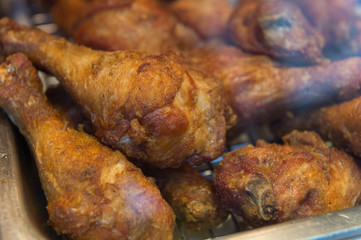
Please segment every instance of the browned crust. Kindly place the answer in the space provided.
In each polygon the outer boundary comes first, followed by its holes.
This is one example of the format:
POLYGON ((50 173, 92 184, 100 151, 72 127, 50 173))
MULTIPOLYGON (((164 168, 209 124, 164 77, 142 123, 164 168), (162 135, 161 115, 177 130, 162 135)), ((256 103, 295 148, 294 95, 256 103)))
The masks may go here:
POLYGON ((163 196, 173 209, 177 217, 187 229, 191 231, 212 229, 224 221, 228 215, 227 211, 223 209, 217 196, 212 182, 204 177, 194 168, 188 165, 184 165, 177 169, 168 169, 164 170, 154 169, 151 172, 152 176, 155 176, 158 185, 163 196))
POLYGON ((217 192, 223 204, 234 213, 240 215, 246 219, 247 223, 253 226, 258 226, 316 215, 354 206, 359 203, 361 190, 361 171, 353 158, 345 153, 334 148, 328 148, 316 133, 295 131, 284 138, 286 145, 270 144, 260 140, 255 147, 250 145, 238 149, 226 154, 220 165, 216 170, 213 176, 217 192))
POLYGON ((71 43, 62 38, 47 34, 39 30, 20 25, 4 17, 0 22, 0 40, 6 54, 20 51, 26 53, 34 63, 55 75, 74 99, 88 114, 94 126, 96 135, 105 143, 124 152, 127 156, 136 158, 162 168, 179 166, 186 161, 192 164, 200 164, 214 159, 221 155, 224 149, 226 129, 229 125, 225 117, 232 119, 225 97, 223 85, 219 80, 196 71, 186 69, 181 59, 174 53, 155 55, 125 51, 108 52, 92 50, 88 48, 71 43), (167 119, 166 123, 158 119, 167 119))
POLYGON ((254 53, 259 53, 290 62, 305 62, 309 64, 318 64, 326 61, 322 54, 322 49, 325 44, 323 37, 308 21, 297 6, 292 3, 285 1, 273 1, 250 0, 246 1, 242 1, 233 13, 228 24, 233 41, 239 46, 245 50, 254 53))
POLYGON ((63 122, 56 111, 50 106, 42 92, 41 83, 32 65, 23 54, 18 54, 8 58, 6 62, 0 66, 0 105, 6 110, 28 140, 29 145, 33 152, 39 172, 40 178, 48 203, 49 221, 58 234, 66 234, 75 239, 172 239, 175 221, 173 211, 161 196, 159 190, 132 164, 119 151, 114 151, 98 142, 95 138, 84 133, 76 131, 68 126, 67 122, 63 122))

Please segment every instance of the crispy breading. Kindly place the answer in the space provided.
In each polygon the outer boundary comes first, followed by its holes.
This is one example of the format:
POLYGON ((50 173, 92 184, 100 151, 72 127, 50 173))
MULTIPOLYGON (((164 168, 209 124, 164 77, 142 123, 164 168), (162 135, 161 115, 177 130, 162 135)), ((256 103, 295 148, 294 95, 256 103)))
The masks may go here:
POLYGON ((232 39, 239 46, 243 49, 252 53, 265 54, 286 62, 306 63, 311 64, 327 62, 322 53, 322 49, 325 45, 325 41, 323 37, 309 22, 304 16, 299 8, 290 1, 273 1, 251 0, 246 0, 240 2, 229 21, 229 27, 232 39))
POLYGON ((40 30, 20 25, 10 19, 4 18, 0 22, 0 42, 5 53, 24 52, 35 64, 56 76, 60 82, 71 95, 76 102, 86 111, 92 122, 95 130, 95 135, 105 143, 120 150, 128 156, 139 159, 162 168, 179 166, 183 163, 199 164, 215 159, 224 152, 227 123, 227 118, 233 119, 225 99, 224 87, 218 79, 206 76, 198 72, 191 70, 187 71, 176 54, 149 55, 144 53, 124 51, 108 52, 92 50, 88 48, 71 43, 62 38, 45 33, 40 30))
POLYGON ((283 138, 285 145, 271 144, 259 140, 256 146, 249 145, 225 154, 223 159, 213 175, 216 190, 222 202, 231 212, 242 216, 250 226, 259 226, 317 215, 355 206, 361 202, 361 171, 354 158, 344 152, 334 148, 329 148, 315 132, 300 132, 294 131, 283 138))
POLYGON ((150 53, 160 53, 175 48, 179 49, 188 48, 195 46, 201 42, 197 33, 190 28, 182 24, 159 4, 153 0, 98 0, 91 2, 80 0, 66 0, 60 1, 52 7, 52 11, 55 21, 65 33, 73 37, 75 42, 97 49, 113 51, 114 50, 121 50, 144 51, 150 53))
POLYGON ((47 207, 50 222, 58 234, 65 234, 74 239, 152 239, 157 240, 172 239, 175 220, 173 211, 161 196, 160 192, 152 182, 143 175, 141 171, 126 159, 119 151, 115 151, 101 144, 96 138, 70 128, 68 123, 63 121, 59 115, 49 103, 43 93, 40 80, 35 69, 27 58, 21 53, 8 58, 0 67, 0 105, 6 110, 13 121, 20 129, 21 133, 25 136, 34 155, 42 186, 48 203, 47 207))
POLYGON ((204 177, 194 168, 188 165, 184 165, 176 169, 152 169, 147 171, 151 176, 155 177, 157 183, 163 196, 173 209, 176 215, 176 216, 189 231, 210 229, 215 227, 224 221, 228 215, 228 211, 222 208, 219 198, 216 195, 213 183, 204 177))

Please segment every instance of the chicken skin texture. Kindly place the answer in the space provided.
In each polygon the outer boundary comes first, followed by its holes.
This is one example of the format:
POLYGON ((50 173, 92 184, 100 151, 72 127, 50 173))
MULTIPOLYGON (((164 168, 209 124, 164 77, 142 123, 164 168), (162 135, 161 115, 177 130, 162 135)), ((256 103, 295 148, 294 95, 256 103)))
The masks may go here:
POLYGON ((285 1, 246 0, 241 2, 233 13, 229 23, 229 28, 231 36, 234 42, 243 49, 252 53, 256 53, 265 54, 283 61, 299 63, 317 64, 328 61, 322 56, 322 49, 325 43, 323 36, 312 26, 304 16, 299 8, 291 2, 285 1))
POLYGON ((328 147, 315 132, 299 132, 295 131, 283 137, 285 145, 269 144, 260 139, 255 146, 249 145, 225 154, 223 159, 213 175, 215 186, 223 204, 232 212, 243 217, 248 224, 254 227, 317 215, 333 211, 352 207, 359 204, 361 191, 361 171, 353 157, 340 150, 328 147))
POLYGON ((36 71, 24 55, 20 53, 9 57, 0 67, 0 106, 4 108, 26 138, 35 158, 42 186, 48 203, 47 207, 50 222, 58 234, 65 234, 74 239, 172 239, 175 220, 173 211, 161 196, 159 191, 152 182, 145 177, 140 170, 131 163, 118 151, 114 151, 98 142, 95 138, 83 132, 79 132, 69 127, 67 122, 63 121, 49 103, 42 91, 41 83, 36 71))
POLYGON ((219 198, 216 195, 213 183, 204 177, 195 169, 186 164, 176 169, 166 169, 162 170, 158 169, 154 169, 148 170, 151 176, 155 177, 158 186, 163 196, 173 209, 177 217, 186 228, 186 229, 190 231, 207 230, 215 227, 224 221, 228 215, 228 211, 227 211, 221 207, 219 198))
POLYGON ((234 119, 230 109, 226 102, 224 90, 222 83, 213 77, 207 77, 200 73, 192 70, 187 71, 176 54, 150 55, 128 51, 106 52, 93 50, 70 43, 63 39, 38 30, 19 25, 11 20, 5 18, 0 21, 0 41, 6 54, 17 52, 23 52, 37 65, 56 76, 60 82, 73 98, 87 113, 93 125, 96 135, 104 143, 120 150, 128 156, 138 159, 161 168, 180 166, 184 161, 193 164, 200 164, 214 159, 222 154, 225 146, 225 136, 228 123, 225 118, 234 119))
POLYGON ((298 4, 306 16, 319 32, 321 32, 325 39, 328 46, 337 49, 339 54, 346 56, 358 54, 361 52, 361 8, 360 1, 356 0, 320 0, 316 1, 306 0, 295 0, 294 3, 298 4))
POLYGON ((160 53, 175 48, 180 49, 195 46, 201 42, 199 36, 195 31, 179 22, 157 2, 152 0, 96 0, 91 2, 87 2, 83 0, 61 0, 52 9, 53 14, 55 21, 65 33, 73 37, 75 42, 97 49, 110 51, 119 50, 143 51, 149 53, 160 53), (64 9, 73 9, 70 11, 65 11, 69 17, 64 19, 64 9))
POLYGON ((349 101, 325 107, 296 115, 290 114, 280 121, 275 124, 274 129, 276 135, 280 135, 292 129, 307 130, 312 130, 317 132, 324 138, 330 140, 334 145, 347 151, 361 158, 361 144, 360 140, 361 134, 360 118, 361 110, 361 98, 359 97, 349 101))
POLYGON ((286 111, 290 110, 312 108, 330 103, 334 101, 344 101, 360 95, 361 81, 361 58, 356 57, 316 66, 302 67, 289 67, 283 66, 265 56, 247 54, 236 48, 231 46, 213 44, 184 53, 185 61, 190 67, 215 76, 222 80, 225 87, 228 100, 238 117, 239 126, 244 129, 249 126, 263 123, 271 121, 283 115, 286 111))
POLYGON ((198 1, 190 0, 177 0, 170 3, 168 7, 171 12, 176 16, 179 21, 190 27, 196 31, 202 39, 223 38, 225 37, 228 23, 230 17, 233 11, 232 5, 226 0, 196 0, 198 1))
MULTIPOLYGON (((208 230, 222 223, 228 215, 228 212, 221 207, 212 182, 204 177, 194 168, 187 164, 183 165, 179 168, 169 169, 161 169, 148 166, 144 167, 141 163, 139 164, 145 175, 156 179, 159 188, 164 198, 171 206, 177 217, 189 231, 208 230)), ((89 131, 88 121, 84 117, 76 106, 71 100, 69 94, 68 96, 60 86, 53 89, 49 89, 46 93, 54 107, 60 110, 61 116, 68 120, 70 124, 76 128, 80 128, 89 131)))

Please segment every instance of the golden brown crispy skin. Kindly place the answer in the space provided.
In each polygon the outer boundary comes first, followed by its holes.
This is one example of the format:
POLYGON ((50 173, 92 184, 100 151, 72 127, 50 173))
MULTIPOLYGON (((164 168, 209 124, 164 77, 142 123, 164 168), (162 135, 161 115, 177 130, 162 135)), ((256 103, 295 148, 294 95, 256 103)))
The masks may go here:
MULTIPOLYGON (((176 215, 186 228, 191 231, 198 230, 208 230, 222 223, 228 215, 228 212, 221 207, 212 182, 204 177, 195 169, 186 164, 181 167, 176 169, 172 169, 146 168, 142 168, 145 174, 156 178, 157 184, 160 188, 162 194, 165 199, 172 207, 176 215)), ((84 117, 76 106, 71 100, 69 94, 68 96, 61 87, 59 87, 47 90, 47 95, 56 108, 61 110, 61 115, 71 123, 75 128, 79 128, 79 124, 82 126, 88 127, 84 117)))
POLYGON ((66 234, 75 239, 172 239, 175 221, 173 212, 167 203, 163 200, 159 191, 145 176, 118 151, 114 151, 101 144, 94 138, 83 132, 79 132, 69 127, 67 123, 62 121, 57 112, 51 107, 42 91, 42 87, 35 70, 25 56, 20 53, 9 58, 0 66, 0 105, 8 112, 12 119, 19 127, 23 135, 27 138, 29 145, 33 151, 48 204, 47 208, 50 221, 58 234, 66 234))
POLYGON ((344 55, 359 54, 361 50, 361 6, 359 0, 320 0, 316 1, 308 0, 297 0, 295 1, 301 8, 305 15, 316 28, 320 32, 322 33, 327 43, 330 47, 337 48, 339 52, 344 55))
POLYGON ((312 130, 317 132, 324 138, 332 141, 335 146, 342 148, 355 155, 361 157, 361 127, 360 123, 361 109, 361 98, 359 97, 350 101, 326 107, 297 115, 289 115, 286 117, 274 127, 274 131, 279 135, 292 129, 308 130, 312 130))
POLYGON ((97 49, 113 51, 114 50, 125 50, 144 51, 150 53, 158 53, 175 48, 187 48, 195 46, 201 42, 196 32, 180 23, 158 3, 153 0, 97 0, 90 3, 82 4, 81 0, 68 0, 64 1, 59 1, 53 8, 54 21, 67 33, 68 25, 72 26, 71 34, 76 42, 97 49), (68 18, 64 18, 64 9, 73 9, 67 12, 68 18))
POLYGON ((214 187, 212 182, 204 177, 195 169, 188 165, 184 165, 177 169, 163 169, 165 170, 156 169, 148 170, 151 176, 155 177, 158 185, 163 196, 173 209, 177 217, 187 229, 191 231, 198 230, 207 230, 215 227, 224 221, 228 215, 227 211, 221 207, 219 198, 216 195, 214 187))
POLYGON ((170 11, 183 23, 188 26, 194 29, 203 39, 220 38, 225 37, 227 25, 233 9, 227 0, 196 0, 198 1, 190 0, 177 0, 170 3, 169 6, 170 11))
POLYGON ((307 108, 313 108, 334 101, 340 101, 347 100, 360 95, 361 81, 361 58, 351 58, 322 65, 303 67, 287 67, 279 65, 267 57, 258 55, 249 55, 234 47, 221 45, 212 45, 207 47, 198 49, 185 53, 185 60, 192 67, 197 69, 202 72, 206 72, 215 76, 222 80, 225 86, 228 99, 232 107, 238 116, 238 120, 241 127, 244 127, 269 121, 281 116, 288 110, 292 109, 307 108))
POLYGON ((251 226, 258 226, 316 215, 355 206, 360 201, 361 185, 361 171, 353 158, 345 153, 334 148, 328 148, 319 136, 313 132, 299 132, 295 131, 283 138, 286 145, 269 144, 259 139, 255 147, 251 145, 245 146, 226 154, 213 176, 217 192, 225 206, 234 213, 243 216, 251 226))
POLYGON ((293 61, 297 63, 304 62, 311 64, 316 64, 328 61, 323 57, 322 52, 325 42, 322 36, 308 21, 304 16, 298 7, 291 2, 284 1, 242 0, 239 5, 233 13, 230 19, 229 24, 230 33, 233 40, 236 44, 245 50, 254 53, 258 53, 265 54, 278 59, 288 62, 293 61))
POLYGON ((223 86, 221 82, 214 78, 205 76, 195 71, 187 71, 175 54, 151 55, 125 51, 111 52, 97 51, 70 43, 63 39, 38 30, 19 25, 11 20, 5 18, 0 21, 0 41, 5 53, 24 52, 37 65, 54 74, 75 100, 89 115, 95 129, 95 134, 105 143, 123 151, 128 156, 139 159, 162 168, 179 166, 186 161, 192 164, 198 164, 215 159, 222 154, 225 146, 226 122, 225 118, 227 107, 223 86))

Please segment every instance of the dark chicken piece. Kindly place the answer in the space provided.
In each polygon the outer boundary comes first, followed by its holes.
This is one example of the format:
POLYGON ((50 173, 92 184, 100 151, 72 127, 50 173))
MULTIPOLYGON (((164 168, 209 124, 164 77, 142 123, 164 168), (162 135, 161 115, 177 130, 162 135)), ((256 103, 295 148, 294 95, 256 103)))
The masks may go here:
POLYGON ((295 116, 291 114, 278 123, 274 127, 274 131, 279 135, 292 129, 308 130, 312 130, 317 132, 324 138, 332 141, 335 146, 342 148, 355 155, 361 157, 361 126, 360 122, 361 110, 361 98, 359 97, 350 101, 318 109, 305 113, 300 114, 295 116))
POLYGON ((128 156, 139 159, 162 168, 180 166, 184 161, 193 164, 198 164, 215 159, 222 154, 225 146, 226 122, 225 116, 232 116, 226 103, 223 86, 217 79, 208 77, 194 71, 186 71, 176 55, 172 54, 152 55, 124 51, 112 52, 97 51, 70 43, 64 39, 43 32, 39 30, 19 25, 13 21, 5 18, 0 21, 0 42, 5 53, 24 52, 38 66, 55 75, 72 97, 87 113, 92 122, 96 135, 105 143, 119 149, 128 156))
POLYGON ((170 3, 169 8, 170 10, 179 20, 181 22, 195 30, 203 39, 221 38, 225 37, 226 30, 230 16, 231 16, 233 9, 228 0, 177 0, 170 3))
POLYGON ((295 131, 283 138, 285 145, 269 144, 261 140, 258 141, 256 146, 248 145, 226 154, 213 176, 217 193, 221 198, 223 204, 234 213, 243 216, 247 223, 254 227, 327 213, 333 211, 352 207, 359 204, 361 191, 361 171, 353 158, 345 153, 334 148, 329 148, 315 132, 299 132, 295 131))
POLYGON ((361 58, 351 58, 322 65, 305 67, 284 67, 264 56, 257 56, 246 54, 234 47, 212 45, 185 53, 185 60, 191 67, 203 72, 214 75, 223 81, 229 102, 238 116, 238 120, 240 127, 244 129, 248 126, 263 123, 276 119, 290 109, 312 108, 335 101, 344 101, 360 95, 361 81, 361 58))
POLYGON ((159 53, 170 49, 177 48, 182 49, 197 45, 200 41, 198 35, 191 29, 181 24, 155 1, 151 0, 96 0, 92 2, 87 2, 83 0, 59 0, 53 8, 53 15, 56 23, 69 35, 73 36, 75 42, 97 49, 113 51, 114 50, 125 50, 144 51, 150 53, 159 53), (68 18, 64 18, 64 12, 67 14, 68 18), (70 11, 65 11, 65 9, 73 9, 70 11))
POLYGON ((317 64, 329 61, 323 57, 322 52, 325 42, 321 34, 314 29, 314 28, 303 15, 299 8, 291 2, 285 1, 243 0, 233 13, 229 23, 230 34, 235 43, 245 50, 254 53, 265 54, 283 61, 288 62, 317 64))
POLYGON ((189 231, 211 229, 223 222, 228 217, 228 212, 221 207, 219 198, 216 195, 214 187, 212 182, 204 177, 195 169, 188 165, 184 165, 177 169, 166 169, 162 170, 158 169, 152 169, 149 174, 155 177, 158 185, 163 196, 173 209, 177 217, 189 231))
POLYGON ((101 144, 94 138, 83 132, 79 132, 69 127, 67 122, 63 121, 47 101, 46 97, 42 92, 42 87, 36 71, 24 55, 18 54, 8 58, 0 67, 0 106, 4 108, 26 138, 35 158, 43 189, 48 203, 47 207, 50 222, 58 234, 66 234, 75 239, 172 239, 175 220, 173 212, 167 203, 163 200, 159 191, 145 176, 118 151, 114 151, 101 144))
POLYGON ((361 53, 361 2, 357 0, 319 0, 315 1, 309 0, 295 0, 293 2, 299 5, 303 11, 305 15, 315 27, 318 31, 322 33, 328 46, 332 49, 337 49, 339 54, 346 56, 353 55, 361 53))

